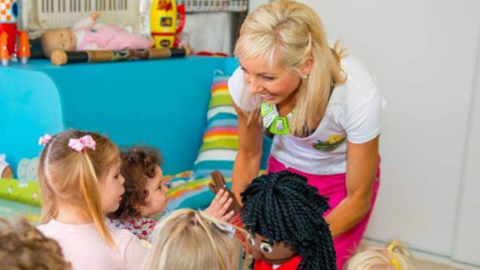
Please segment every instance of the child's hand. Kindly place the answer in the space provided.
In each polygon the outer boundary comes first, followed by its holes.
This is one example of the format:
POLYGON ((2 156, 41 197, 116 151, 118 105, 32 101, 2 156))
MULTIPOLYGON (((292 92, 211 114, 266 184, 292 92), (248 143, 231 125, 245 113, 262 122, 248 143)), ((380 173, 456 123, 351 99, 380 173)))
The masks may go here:
POLYGON ((222 189, 217 192, 217 193, 214 199, 211 204, 204 212, 215 218, 219 219, 219 220, 227 222, 232 218, 235 213, 233 210, 228 212, 228 210, 233 201, 233 198, 229 197, 229 193, 222 189))
POLYGON ((101 12, 95 12, 90 15, 90 16, 94 21, 98 19, 101 15, 101 12))

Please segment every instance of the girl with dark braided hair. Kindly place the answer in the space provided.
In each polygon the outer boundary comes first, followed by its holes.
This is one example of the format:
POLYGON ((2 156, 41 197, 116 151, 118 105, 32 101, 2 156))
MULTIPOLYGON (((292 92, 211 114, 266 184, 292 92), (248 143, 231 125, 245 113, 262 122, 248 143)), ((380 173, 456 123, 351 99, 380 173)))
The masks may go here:
POLYGON ((322 215, 330 208, 326 198, 318 194, 317 188, 309 185, 306 178, 298 174, 288 171, 283 171, 260 176, 253 180, 251 184, 241 193, 243 206, 241 212, 241 216, 245 229, 249 232, 248 243, 256 260, 254 264, 254 270, 337 270, 335 252, 332 238, 329 227, 322 215))

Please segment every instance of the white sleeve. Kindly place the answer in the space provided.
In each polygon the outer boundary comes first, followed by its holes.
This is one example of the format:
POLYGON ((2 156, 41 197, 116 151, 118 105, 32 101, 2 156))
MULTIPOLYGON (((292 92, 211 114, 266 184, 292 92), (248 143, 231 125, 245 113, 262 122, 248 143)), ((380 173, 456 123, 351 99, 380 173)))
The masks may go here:
POLYGON ((373 139, 379 135, 381 130, 383 109, 384 105, 384 101, 381 97, 379 91, 375 91, 377 92, 368 100, 365 103, 358 107, 353 111, 349 112, 346 118, 345 130, 346 130, 348 140, 353 143, 358 144, 365 143, 373 139))
POLYGON ((239 66, 234 72, 228 81, 228 87, 231 97, 233 101, 237 106, 243 110, 248 111, 252 111, 255 105, 255 100, 248 100, 249 97, 248 86, 245 81, 243 71, 239 66))

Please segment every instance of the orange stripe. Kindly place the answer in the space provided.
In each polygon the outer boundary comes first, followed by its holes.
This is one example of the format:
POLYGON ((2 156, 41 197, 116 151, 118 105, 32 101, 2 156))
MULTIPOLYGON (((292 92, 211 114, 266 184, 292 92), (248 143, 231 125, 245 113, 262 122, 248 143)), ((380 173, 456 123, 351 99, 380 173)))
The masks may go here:
POLYGON ((209 131, 205 133, 205 136, 218 135, 236 135, 238 134, 238 130, 224 130, 220 131, 209 131))

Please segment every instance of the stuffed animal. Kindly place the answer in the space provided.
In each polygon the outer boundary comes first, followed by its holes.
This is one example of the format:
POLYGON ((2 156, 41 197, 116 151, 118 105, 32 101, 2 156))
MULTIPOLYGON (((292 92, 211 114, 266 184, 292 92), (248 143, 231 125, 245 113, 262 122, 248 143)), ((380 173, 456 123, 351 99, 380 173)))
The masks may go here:
POLYGON ((4 154, 0 154, 0 178, 8 179, 12 179, 13 177, 13 171, 12 169, 6 161, 6 155, 4 154))

